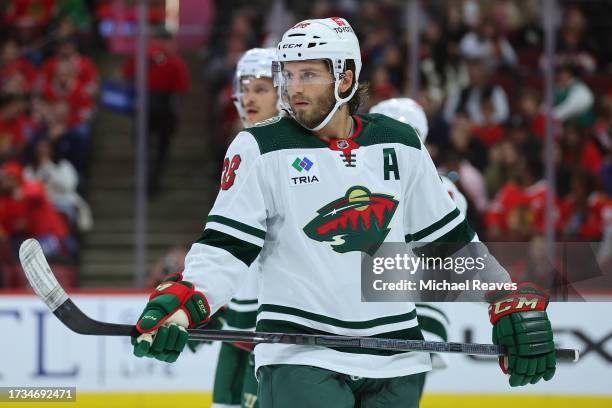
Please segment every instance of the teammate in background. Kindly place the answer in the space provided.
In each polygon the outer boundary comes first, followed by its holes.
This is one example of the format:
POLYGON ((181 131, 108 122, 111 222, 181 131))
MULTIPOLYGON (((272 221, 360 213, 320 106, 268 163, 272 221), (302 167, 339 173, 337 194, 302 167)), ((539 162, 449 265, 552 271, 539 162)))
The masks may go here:
MULTIPOLYGON (((383 242, 451 242, 465 244, 478 239, 447 193, 428 154, 413 127, 380 115, 356 115, 362 94, 358 80, 362 65, 359 42, 347 20, 335 17, 300 22, 286 32, 278 46, 274 75, 276 84, 280 87, 281 102, 292 118, 279 118, 240 132, 228 150, 228 165, 222 176, 221 189, 200 239, 192 246, 186 258, 184 273, 171 275, 155 290, 136 325, 142 334, 133 340, 135 355, 151 357, 170 362, 175 361, 187 342, 186 328, 201 326, 238 291, 255 259, 260 256, 261 267, 257 331, 376 336, 389 338, 422 339, 414 304, 407 302, 361 303, 360 267, 362 252, 374 253, 383 242)), ((285 344, 258 344, 255 348, 255 362, 259 381, 258 400, 261 407, 352 407, 357 406, 418 407, 424 374, 431 369, 430 354, 343 348, 339 349, 285 344)), ((489 308, 495 343, 506 345, 510 354, 499 362, 510 375, 511 386, 552 378, 555 370, 554 345, 544 296, 520 289, 522 296, 538 309, 525 314, 524 302, 512 302, 515 293, 497 293, 494 306, 504 305, 503 313, 498 306, 489 308)), ((506 271, 490 270, 496 282, 508 282, 506 271)))
MULTIPOLYGON (((425 113, 419 104, 410 98, 392 98, 378 103, 370 109, 370 113, 382 114, 399 121, 413 126, 424 146, 429 129, 425 113)), ((450 323, 445 312, 445 307, 443 303, 430 304, 426 303, 416 303, 417 319, 425 340, 434 341, 448 341, 448 331, 450 323)), ((440 175, 444 186, 463 216, 467 215, 467 200, 450 179, 446 176, 440 175)), ((432 353, 432 369, 442 369, 447 367, 449 362, 449 356, 445 353, 432 353)))
MULTIPOLYGON (((267 49, 255 48, 246 52, 238 61, 233 86, 233 101, 245 129, 279 115, 278 94, 273 84, 272 73, 272 64, 276 57, 276 50, 272 48, 267 49)), ((253 408, 257 407, 257 381, 255 377, 254 357, 252 351, 254 345, 245 343, 222 343, 217 366, 213 391, 213 408, 223 408, 234 407, 253 408)), ((256 318, 258 303, 257 299, 259 266, 259 260, 252 263, 241 287, 231 300, 223 314, 227 329, 240 330, 255 330, 256 318)), ((227 158, 223 167, 231 165, 227 158)))

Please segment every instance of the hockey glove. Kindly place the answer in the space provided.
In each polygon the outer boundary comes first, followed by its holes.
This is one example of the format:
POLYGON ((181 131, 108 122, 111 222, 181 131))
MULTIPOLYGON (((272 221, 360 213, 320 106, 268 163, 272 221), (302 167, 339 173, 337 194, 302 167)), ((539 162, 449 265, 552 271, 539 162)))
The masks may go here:
POLYGON ((134 348, 134 354, 138 357, 149 357, 168 362, 174 362, 186 345, 188 338, 187 328, 199 327, 209 322, 210 308, 205 297, 201 292, 197 292, 191 282, 182 280, 182 274, 178 272, 170 275, 158 285, 146 306, 136 325, 137 330, 142 334, 137 337, 132 337, 132 344, 134 348))
POLYGON ((534 384, 543 378, 547 381, 554 377, 556 362, 552 328, 546 312, 548 297, 534 285, 526 284, 519 286, 515 292, 501 291, 487 294, 490 321, 493 325, 493 343, 507 347, 507 356, 500 356, 499 362, 502 371, 509 375, 509 382, 511 386, 521 386, 529 383, 534 384))

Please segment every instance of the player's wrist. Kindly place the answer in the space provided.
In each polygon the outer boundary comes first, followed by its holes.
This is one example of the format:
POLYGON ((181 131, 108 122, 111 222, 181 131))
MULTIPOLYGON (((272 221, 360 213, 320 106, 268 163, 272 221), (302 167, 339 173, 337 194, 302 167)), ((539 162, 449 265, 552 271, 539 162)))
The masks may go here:
POLYGON ((151 295, 143 313, 140 318, 136 326, 141 333, 148 333, 153 332, 165 323, 174 323, 187 328, 199 327, 206 324, 210 319, 210 307, 206 298, 201 292, 196 290, 195 286, 191 282, 183 280, 182 274, 178 272, 170 275, 159 284, 151 295))
POLYGON ((543 290, 536 285, 531 283, 524 283, 517 286, 517 289, 513 291, 494 291, 486 293, 485 298, 489 304, 488 308, 490 321, 494 325, 503 317, 515 313, 532 312, 537 311, 544 312, 547 308, 549 297, 543 290))

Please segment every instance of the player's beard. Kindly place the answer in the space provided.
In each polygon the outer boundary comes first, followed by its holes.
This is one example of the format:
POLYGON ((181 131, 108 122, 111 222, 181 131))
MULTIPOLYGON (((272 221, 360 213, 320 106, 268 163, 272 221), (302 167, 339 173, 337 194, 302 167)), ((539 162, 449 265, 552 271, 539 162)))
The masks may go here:
POLYGON ((327 93, 326 93, 314 101, 310 98, 307 98, 303 96, 295 98, 294 99, 291 104, 294 114, 295 119, 303 126, 310 129, 314 128, 323 122, 323 121, 332 110, 336 102, 334 94, 334 87, 330 86, 327 93), (312 108, 308 110, 302 110, 296 111, 293 107, 296 99, 300 101, 308 102, 312 108))

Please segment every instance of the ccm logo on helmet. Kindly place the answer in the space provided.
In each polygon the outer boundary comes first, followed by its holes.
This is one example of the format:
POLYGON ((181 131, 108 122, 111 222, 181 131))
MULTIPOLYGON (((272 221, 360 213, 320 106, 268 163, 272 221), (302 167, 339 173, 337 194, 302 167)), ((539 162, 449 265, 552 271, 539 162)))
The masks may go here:
POLYGON ((301 44, 283 44, 282 48, 284 49, 289 48, 298 48, 302 47, 303 44, 299 43, 301 44))
POLYGON ((334 21, 338 26, 346 26, 346 23, 342 18, 338 17, 331 17, 330 19, 334 21))

